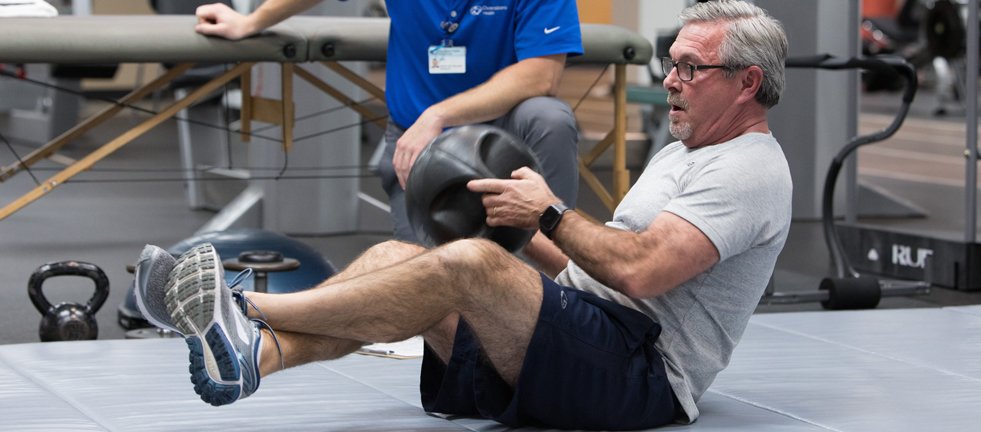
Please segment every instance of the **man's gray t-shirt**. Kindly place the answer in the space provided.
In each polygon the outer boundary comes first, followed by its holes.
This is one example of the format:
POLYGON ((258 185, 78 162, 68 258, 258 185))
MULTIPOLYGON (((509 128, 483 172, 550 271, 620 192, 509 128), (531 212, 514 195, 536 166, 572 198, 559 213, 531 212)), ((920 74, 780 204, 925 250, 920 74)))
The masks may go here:
POLYGON ((771 134, 751 133, 720 144, 690 150, 677 141, 657 153, 617 208, 608 226, 633 231, 644 231, 662 211, 671 212, 697 227, 712 241, 720 254, 720 261, 708 270, 663 295, 648 299, 631 299, 595 280, 573 262, 556 278, 558 283, 578 288, 643 312, 661 325, 662 331, 656 345, 664 357, 670 383, 688 418, 681 420, 693 421, 698 417, 697 401, 728 362, 771 276, 777 257, 785 242, 791 221, 792 182, 787 161, 778 143, 771 134))

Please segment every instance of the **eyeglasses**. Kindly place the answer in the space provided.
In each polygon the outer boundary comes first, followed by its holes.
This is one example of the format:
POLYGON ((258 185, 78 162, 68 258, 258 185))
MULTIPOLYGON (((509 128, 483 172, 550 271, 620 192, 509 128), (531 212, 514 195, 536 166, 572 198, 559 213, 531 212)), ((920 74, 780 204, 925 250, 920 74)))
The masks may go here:
POLYGON ((729 67, 725 65, 695 65, 685 62, 676 62, 667 57, 661 57, 661 62, 662 70, 665 76, 669 75, 672 69, 678 68, 677 69, 678 78, 683 81, 692 81, 695 70, 712 69, 722 68, 724 69, 729 67))

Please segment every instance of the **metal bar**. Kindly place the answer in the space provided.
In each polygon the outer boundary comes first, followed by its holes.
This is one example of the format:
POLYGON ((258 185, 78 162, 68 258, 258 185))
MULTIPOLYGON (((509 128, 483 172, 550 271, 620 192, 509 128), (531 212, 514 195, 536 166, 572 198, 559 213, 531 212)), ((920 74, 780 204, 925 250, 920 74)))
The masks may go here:
POLYGON ((770 295, 765 295, 760 299, 759 304, 765 305, 794 304, 826 301, 829 297, 829 291, 810 291, 797 293, 791 292, 775 292, 770 295))
POLYGON ((4 219, 15 212, 50 192, 74 176, 88 169, 96 163, 176 114, 202 98, 208 95, 249 69, 253 63, 243 63, 222 74, 199 88, 183 99, 176 101, 167 108, 135 127, 130 129, 111 141, 103 145, 74 164, 64 169, 43 182, 42 184, 1 209, 0 210, 0 220, 4 219))
POLYGON ((902 296, 923 295, 931 293, 930 283, 919 281, 885 280, 884 280, 879 281, 881 292, 883 297, 892 296, 902 296))
MULTIPOLYGON (((858 200, 859 196, 858 169, 858 162, 861 155, 856 153, 854 157, 850 157, 845 166, 846 173, 844 189, 845 193, 845 222, 851 224, 856 223, 858 218, 858 200)), ((862 94, 859 79, 860 71, 848 71, 845 78, 848 88, 853 90, 847 93, 845 111, 845 125, 848 137, 858 135, 859 102, 862 94)), ((861 38, 859 34, 861 27, 861 1, 851 0, 847 12, 847 25, 844 30, 848 35, 848 40, 853 41, 848 47, 848 58, 858 57, 861 52, 861 38)))
POLYGON ((63 133, 46 144, 27 155, 23 159, 23 163, 17 162, 0 170, 0 182, 4 181, 21 169, 31 166, 37 162, 52 155, 63 146, 78 138, 115 115, 128 105, 140 100, 158 89, 167 85, 176 78, 182 75, 194 65, 190 63, 184 63, 176 66, 154 80, 124 96, 118 103, 106 108, 63 133))
POLYGON ((977 219, 977 201, 978 123, 977 119, 978 111, 978 64, 979 60, 978 25, 978 0, 970 0, 968 7, 967 38, 966 93, 966 153, 967 157, 965 187, 965 205, 966 209, 965 228, 965 241, 969 243, 976 243, 977 219))

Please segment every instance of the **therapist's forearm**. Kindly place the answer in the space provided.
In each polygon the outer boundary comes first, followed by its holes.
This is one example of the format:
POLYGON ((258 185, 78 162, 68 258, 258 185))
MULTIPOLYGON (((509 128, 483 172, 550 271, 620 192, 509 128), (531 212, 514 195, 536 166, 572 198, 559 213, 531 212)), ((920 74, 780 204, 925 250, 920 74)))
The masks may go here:
POLYGON ((322 0, 266 0, 254 11, 248 17, 250 24, 253 29, 252 33, 255 33, 278 23, 292 16, 300 13, 318 4, 322 0))

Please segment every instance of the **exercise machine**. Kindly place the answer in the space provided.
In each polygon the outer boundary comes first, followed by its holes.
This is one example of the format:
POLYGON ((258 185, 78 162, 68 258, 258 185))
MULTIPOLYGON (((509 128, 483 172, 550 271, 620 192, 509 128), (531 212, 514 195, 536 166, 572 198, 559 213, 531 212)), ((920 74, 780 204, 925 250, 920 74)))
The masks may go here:
POLYGON ((833 275, 822 279, 818 290, 809 292, 777 292, 772 282, 761 299, 760 304, 780 304, 819 301, 826 309, 860 309, 876 307, 883 296, 902 296, 929 293, 930 285, 922 280, 900 280, 886 279, 860 274, 850 259, 856 248, 854 241, 854 227, 835 223, 834 200, 836 183, 845 159, 860 147, 887 139, 899 129, 904 121, 917 91, 917 78, 915 68, 903 58, 893 56, 841 59, 828 55, 821 55, 816 57, 787 59, 787 68, 814 68, 828 70, 841 70, 856 69, 900 75, 906 81, 901 105, 891 123, 885 129, 872 133, 855 137, 836 154, 828 170, 822 196, 822 223, 825 241, 829 251, 833 268, 833 275), (842 237, 849 239, 847 243, 843 242, 842 237))

